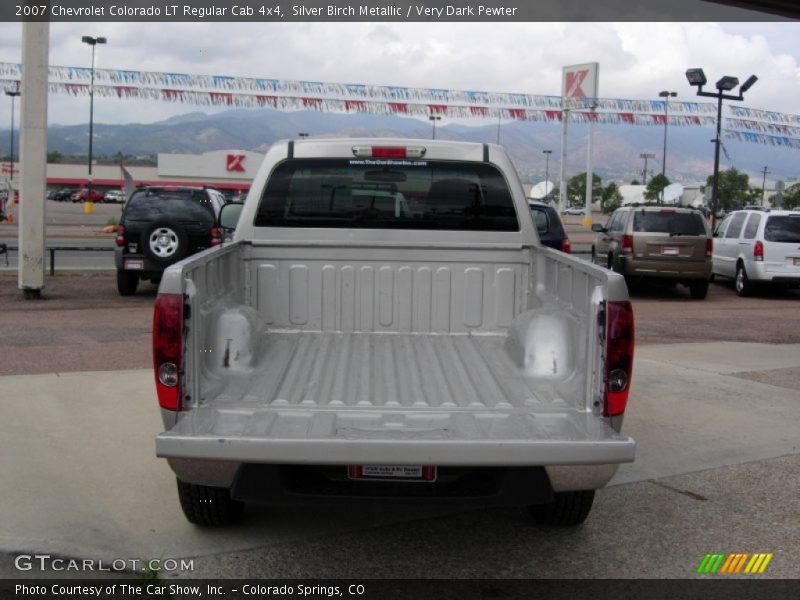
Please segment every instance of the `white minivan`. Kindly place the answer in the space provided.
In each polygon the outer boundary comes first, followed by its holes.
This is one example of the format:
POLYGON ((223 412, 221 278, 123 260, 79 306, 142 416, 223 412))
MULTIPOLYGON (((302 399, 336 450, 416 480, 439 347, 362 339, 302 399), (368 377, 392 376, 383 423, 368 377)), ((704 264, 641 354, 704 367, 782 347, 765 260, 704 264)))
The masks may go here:
POLYGON ((730 213, 715 227, 712 260, 713 275, 735 279, 735 288, 738 295, 745 296, 751 293, 755 284, 764 283, 788 286, 800 286, 800 210, 741 210, 730 213))

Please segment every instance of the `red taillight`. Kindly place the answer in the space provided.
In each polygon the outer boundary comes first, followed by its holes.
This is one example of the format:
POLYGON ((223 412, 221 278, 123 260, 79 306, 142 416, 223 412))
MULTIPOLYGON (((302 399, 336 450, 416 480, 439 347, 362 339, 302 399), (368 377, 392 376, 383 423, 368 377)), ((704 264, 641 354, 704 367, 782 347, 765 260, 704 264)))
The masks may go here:
POLYGON ((571 244, 568 238, 564 238, 561 243, 561 251, 565 253, 571 253, 571 244))
POLYGON ((763 262, 764 258, 764 247, 762 241, 756 241, 754 247, 753 253, 754 261, 763 262))
POLYGON ((406 158, 406 147, 372 147, 372 157, 379 158, 406 158))
POLYGON ((124 237, 125 229, 123 225, 119 225, 117 231, 117 235, 115 239, 116 246, 120 247, 124 247, 125 241, 124 237))
POLYGON ((153 326, 153 355, 157 394, 160 406, 165 409, 175 411, 180 410, 180 402, 181 384, 180 377, 182 362, 183 324, 183 296, 179 294, 158 294, 155 303, 153 326))
POLYGON ((623 235, 622 240, 622 252, 628 254, 633 254, 633 239, 632 235, 623 235))
POLYGON ((624 414, 628 398, 632 373, 634 342, 634 316, 630 301, 621 302, 608 302, 607 306, 606 325, 605 387, 604 394, 604 406, 603 415, 609 417, 624 414))
POLYGON ((221 232, 220 228, 216 227, 212 227, 210 231, 211 241, 211 246, 219 246, 222 242, 221 236, 221 232))
POLYGON ((706 240, 706 251, 705 256, 710 258, 713 254, 713 240, 710 238, 706 240))

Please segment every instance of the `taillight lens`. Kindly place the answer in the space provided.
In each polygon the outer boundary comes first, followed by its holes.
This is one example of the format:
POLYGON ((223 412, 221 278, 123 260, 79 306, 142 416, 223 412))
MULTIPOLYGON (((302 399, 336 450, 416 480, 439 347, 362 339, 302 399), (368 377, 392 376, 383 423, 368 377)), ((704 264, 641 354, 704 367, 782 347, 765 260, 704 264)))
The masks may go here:
POLYGON ((627 301, 620 302, 608 302, 606 310, 606 346, 605 367, 604 416, 610 417, 623 414, 627 403, 632 373, 634 342, 634 317, 631 303, 627 301))
POLYGON ((705 256, 707 257, 711 257, 713 253, 713 240, 709 238, 709 239, 706 240, 706 251, 705 256))
POLYGON ((571 244, 568 238, 564 238, 561 243, 561 251, 565 253, 571 253, 571 244))
POLYGON ((633 239, 632 235, 623 235, 622 242, 622 252, 628 254, 633 254, 633 239))
POLYGON ((755 261, 763 262, 764 258, 764 247, 762 241, 756 241, 754 247, 753 256, 755 261))
POLYGON ((210 231, 211 241, 211 246, 219 246, 222 242, 221 236, 221 232, 220 228, 216 227, 212 227, 210 231))
POLYGON ((124 237, 125 229, 123 225, 119 225, 117 231, 117 235, 115 239, 116 246, 120 247, 124 247, 125 241, 124 237))
POLYGON ((155 303, 153 326, 153 355, 157 394, 160 407, 174 411, 180 410, 181 376, 183 332, 183 296, 179 294, 158 294, 155 303))

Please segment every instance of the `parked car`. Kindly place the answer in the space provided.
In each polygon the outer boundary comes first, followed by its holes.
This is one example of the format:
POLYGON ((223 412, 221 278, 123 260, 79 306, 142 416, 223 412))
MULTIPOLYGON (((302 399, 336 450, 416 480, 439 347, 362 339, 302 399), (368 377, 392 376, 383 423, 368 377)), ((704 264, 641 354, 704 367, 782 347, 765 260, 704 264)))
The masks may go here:
POLYGON ((539 236, 540 242, 544 245, 561 251, 567 253, 571 253, 571 245, 557 211, 552 205, 528 198, 528 206, 539 236))
POLYGON ((127 201, 121 216, 116 239, 115 264, 117 271, 117 286, 119 294, 125 296, 135 294, 139 280, 159 281, 165 268, 187 256, 221 243, 221 232, 218 226, 218 218, 221 208, 225 203, 221 192, 207 188, 181 187, 144 187, 136 190, 127 201))
POLYGON ((670 281, 688 286, 693 299, 702 299, 706 297, 711 274, 712 236, 708 223, 699 210, 686 207, 666 207, 662 205, 629 205, 615 210, 605 225, 596 224, 591 227, 597 234, 592 249, 592 261, 624 275, 628 279, 656 278, 662 281, 670 281))
POLYGON ((155 305, 153 332, 154 376, 164 429, 156 438, 156 451, 177 475, 179 503, 190 523, 221 526, 241 518, 244 504, 307 504, 343 501, 526 506, 540 523, 574 527, 588 516, 596 490, 607 483, 620 464, 634 459, 635 441, 619 433, 627 403, 633 356, 633 312, 622 276, 537 244, 528 205, 511 159, 500 146, 459 142, 375 138, 279 141, 268 150, 244 205, 224 205, 219 224, 236 228, 233 242, 181 261, 164 270, 155 305))
POLYGON ((108 191, 104 195, 103 201, 107 203, 124 203, 124 196, 122 190, 113 189, 108 191))
POLYGON ((104 197, 102 193, 93 188, 92 187, 91 191, 86 188, 84 188, 75 193, 71 197, 71 201, 74 203, 89 201, 94 202, 102 202, 104 197))
POLYGON ((771 284, 785 286, 800 286, 800 210, 758 210, 734 211, 718 224, 714 232, 713 257, 713 274, 717 276, 734 279, 737 295, 744 296, 750 295, 758 284, 771 284))
POLYGON ((71 200, 72 196, 81 190, 78 188, 71 188, 63 188, 54 192, 52 198, 53 200, 58 201, 67 201, 71 200))
POLYGON ((585 215, 585 207, 573 206, 569 207, 562 211, 562 215, 581 215, 581 216, 585 215))

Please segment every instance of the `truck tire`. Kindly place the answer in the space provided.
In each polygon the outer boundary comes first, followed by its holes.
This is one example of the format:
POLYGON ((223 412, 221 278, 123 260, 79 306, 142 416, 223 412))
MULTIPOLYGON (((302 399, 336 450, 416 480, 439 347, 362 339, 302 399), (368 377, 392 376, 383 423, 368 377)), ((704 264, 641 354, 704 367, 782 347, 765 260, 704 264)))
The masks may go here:
POLYGON ((709 284, 708 280, 696 280, 691 282, 689 286, 691 298, 698 300, 705 299, 708 293, 709 284))
POLYGON ((118 293, 122 296, 131 296, 135 294, 139 281, 139 277, 137 273, 124 271, 125 270, 117 269, 117 285, 118 293))
POLYGON ((239 522, 243 515, 243 503, 231 499, 229 489, 187 483, 177 479, 177 484, 180 503, 185 516, 189 522, 202 526, 220 526, 229 525, 239 522))
POLYGON ((583 490, 585 491, 556 492, 551 503, 529 506, 529 512, 536 522, 550 526, 576 526, 584 522, 591 509, 595 494, 594 490, 583 490))

